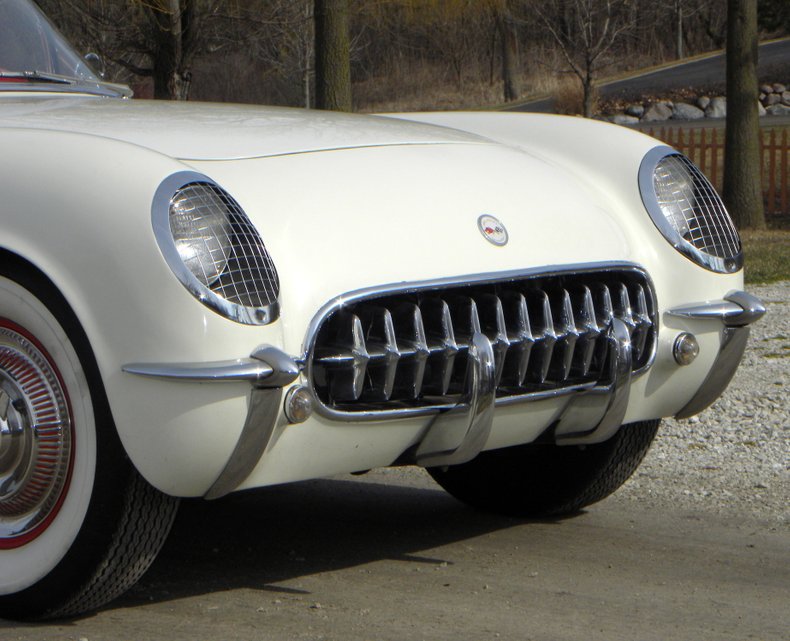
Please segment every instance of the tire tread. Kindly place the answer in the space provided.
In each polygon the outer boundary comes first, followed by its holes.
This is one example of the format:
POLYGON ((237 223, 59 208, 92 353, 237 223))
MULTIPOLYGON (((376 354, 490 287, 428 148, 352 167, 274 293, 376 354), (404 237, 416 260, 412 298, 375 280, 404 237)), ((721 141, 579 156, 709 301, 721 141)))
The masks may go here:
POLYGON ((123 515, 102 563, 98 567, 92 577, 63 605, 47 614, 47 618, 61 618, 76 615, 99 608, 123 593, 137 582, 154 561, 173 524, 179 503, 178 499, 165 495, 148 484, 137 472, 133 471, 124 499, 123 515))

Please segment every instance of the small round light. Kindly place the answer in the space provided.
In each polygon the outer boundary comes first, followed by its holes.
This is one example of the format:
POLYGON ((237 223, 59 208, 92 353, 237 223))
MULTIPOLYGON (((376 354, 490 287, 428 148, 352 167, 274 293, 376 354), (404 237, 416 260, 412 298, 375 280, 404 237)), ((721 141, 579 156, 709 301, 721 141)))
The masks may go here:
POLYGON ((307 387, 301 386, 297 386, 290 389, 287 394, 285 400, 285 413, 290 423, 301 423, 305 421, 312 415, 313 409, 313 398, 311 393, 307 387))
POLYGON ((697 340, 692 334, 684 332, 678 335, 675 341, 673 349, 673 356, 678 365, 684 366, 689 365, 695 360, 699 353, 699 345, 697 340))

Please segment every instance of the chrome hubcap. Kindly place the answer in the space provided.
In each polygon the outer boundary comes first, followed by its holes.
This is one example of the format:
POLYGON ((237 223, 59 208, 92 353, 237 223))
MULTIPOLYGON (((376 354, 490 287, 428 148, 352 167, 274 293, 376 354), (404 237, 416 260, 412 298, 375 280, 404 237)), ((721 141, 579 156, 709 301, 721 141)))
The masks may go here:
POLYGON ((12 547, 23 544, 43 531, 58 508, 68 480, 72 449, 71 421, 67 401, 54 365, 46 354, 18 328, 0 319, 0 547, 12 547))

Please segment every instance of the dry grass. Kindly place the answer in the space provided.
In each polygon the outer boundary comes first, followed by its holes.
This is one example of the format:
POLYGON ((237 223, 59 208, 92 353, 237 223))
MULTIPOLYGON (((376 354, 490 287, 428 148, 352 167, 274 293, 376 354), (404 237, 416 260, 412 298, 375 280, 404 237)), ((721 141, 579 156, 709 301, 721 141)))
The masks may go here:
POLYGON ((496 81, 492 83, 481 79, 485 75, 479 68, 474 74, 470 70, 465 73, 460 86, 449 69, 440 65, 429 65, 425 64, 414 67, 396 67, 386 79, 376 77, 354 83, 354 96, 355 110, 363 113, 401 111, 425 111, 463 109, 479 109, 482 105, 495 104, 501 100, 502 90, 500 82, 496 81))
POLYGON ((770 231, 745 231, 741 232, 744 247, 745 261, 745 275, 747 284, 767 283, 790 280, 790 231, 782 230, 772 230, 770 231))
MULTIPOLYGON (((387 74, 355 81, 353 89, 355 110, 365 113, 371 112, 476 109, 495 108, 503 104, 503 91, 498 67, 492 70, 484 59, 465 66, 460 86, 448 65, 430 61, 411 63, 393 64, 387 74)), ((574 92, 573 86, 579 82, 575 77, 557 71, 562 65, 555 52, 534 47, 521 55, 526 67, 520 78, 520 91, 522 98, 546 95, 555 95, 560 87, 566 87, 569 94, 574 92)))

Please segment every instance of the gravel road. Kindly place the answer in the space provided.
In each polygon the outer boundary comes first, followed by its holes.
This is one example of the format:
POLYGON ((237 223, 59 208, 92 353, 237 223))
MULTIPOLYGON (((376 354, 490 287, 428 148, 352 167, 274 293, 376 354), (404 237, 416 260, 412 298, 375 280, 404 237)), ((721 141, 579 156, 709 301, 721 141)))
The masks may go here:
POLYGON ((752 327, 750 341, 743 363, 723 397, 698 416, 685 420, 665 420, 654 444, 634 477, 609 500, 638 501, 648 505, 703 509, 709 512, 743 514, 787 524, 790 517, 790 374, 790 280, 782 283, 748 288, 750 292, 762 299, 768 311, 765 317, 752 327))

